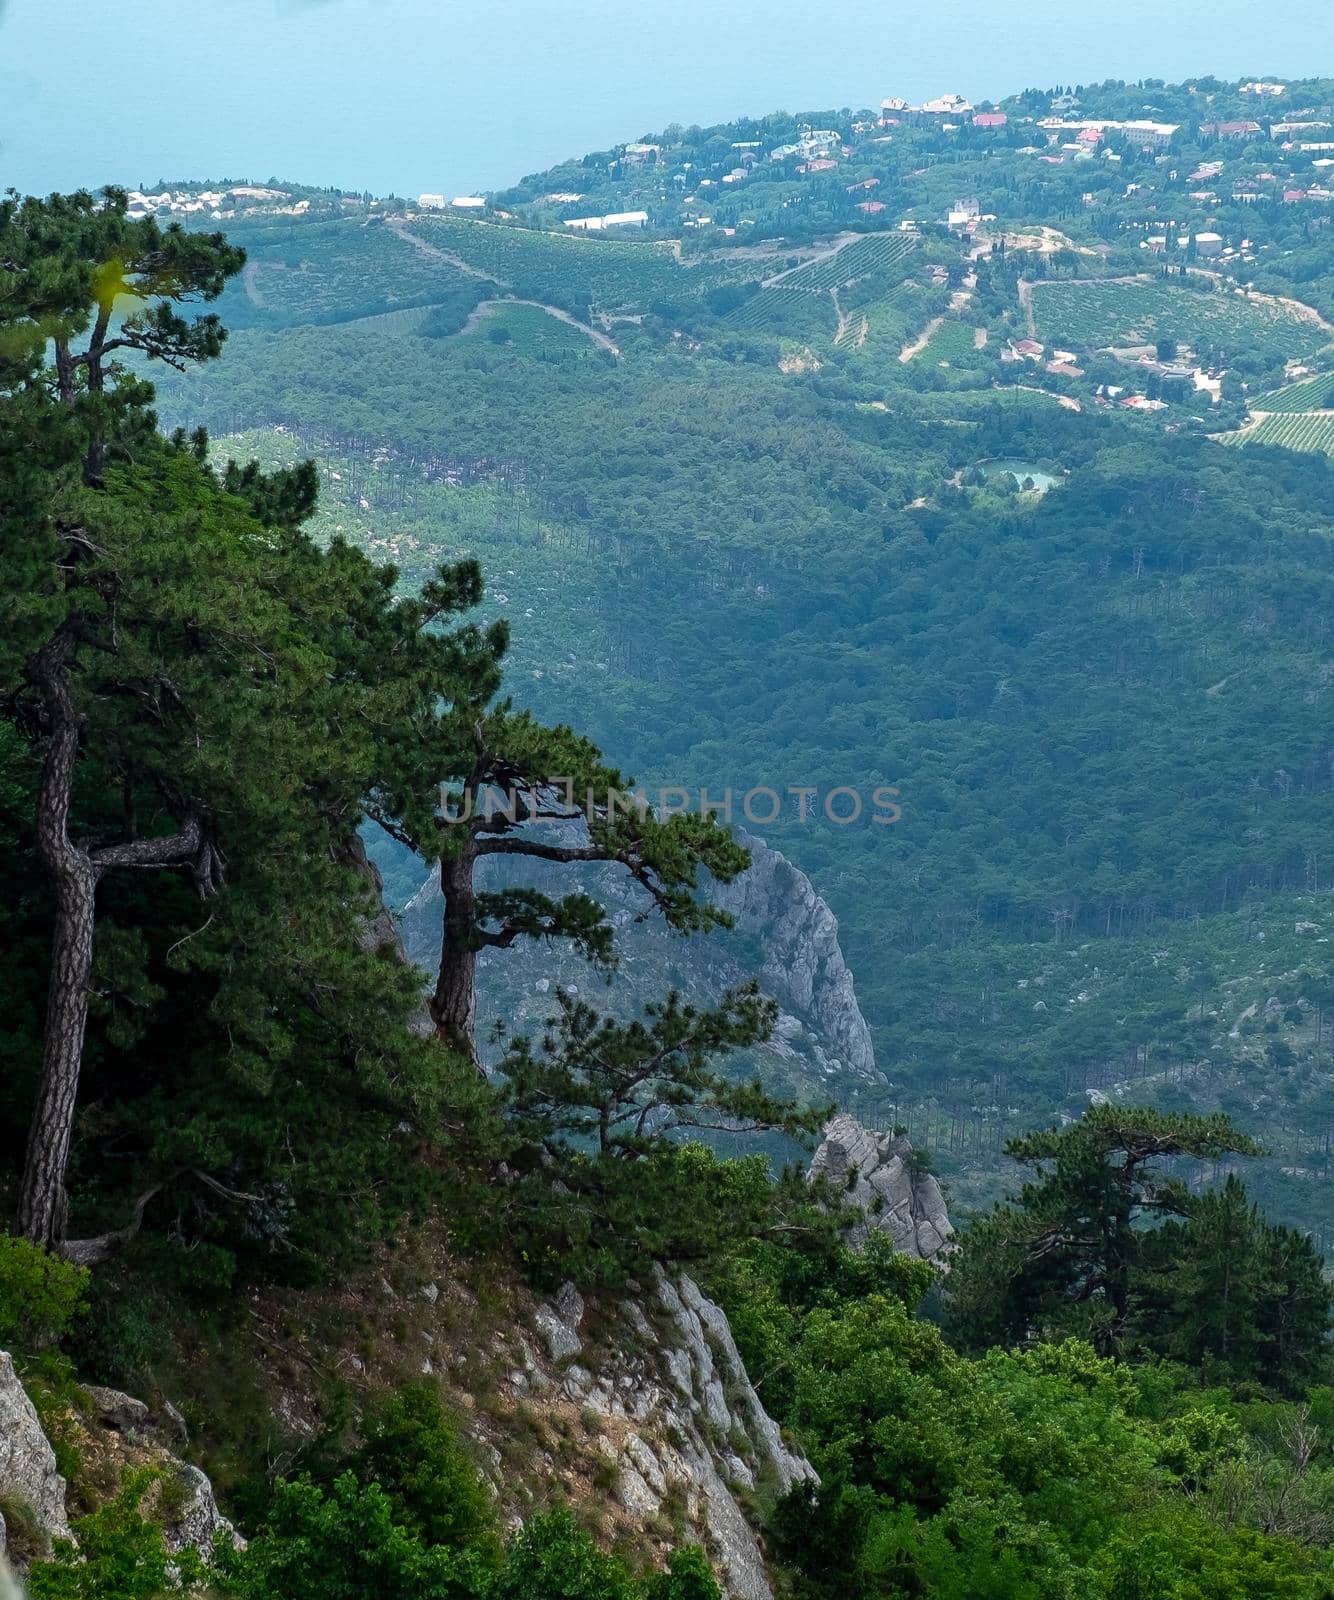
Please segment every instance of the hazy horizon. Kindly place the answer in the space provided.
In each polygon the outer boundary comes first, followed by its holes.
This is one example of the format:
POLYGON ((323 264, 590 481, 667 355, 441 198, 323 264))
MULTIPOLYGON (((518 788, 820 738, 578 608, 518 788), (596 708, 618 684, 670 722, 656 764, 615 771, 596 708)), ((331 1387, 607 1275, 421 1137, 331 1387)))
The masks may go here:
POLYGON ((1076 14, 1057 0, 1036 0, 1006 15, 993 0, 944 0, 929 12, 899 0, 848 0, 835 17, 789 0, 679 0, 670 8, 572 0, 558 10, 538 0, 496 0, 486 15, 455 0, 221 0, 181 25, 179 5, 166 0, 132 0, 94 14, 74 0, 0 0, 0 184, 28 191, 191 178, 281 178, 381 192, 493 189, 558 162, 678 123, 706 125, 746 114, 873 105, 889 93, 918 98, 953 89, 980 100, 1053 83, 1334 71, 1334 25, 1319 23, 1308 0, 1175 0, 1124 0, 1120 7, 1076 14), (130 112, 148 99, 155 113, 130 112))

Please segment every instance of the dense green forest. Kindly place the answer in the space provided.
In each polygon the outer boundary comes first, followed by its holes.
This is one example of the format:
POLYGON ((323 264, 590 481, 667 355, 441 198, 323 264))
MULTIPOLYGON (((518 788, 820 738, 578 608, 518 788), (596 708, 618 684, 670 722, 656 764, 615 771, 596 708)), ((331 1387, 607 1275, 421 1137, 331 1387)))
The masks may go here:
MULTIPOLYGON (((869 245, 798 228, 761 258, 409 216, 166 227, 118 191, 0 202, 0 931, 8 977, 0 993, 0 1337, 69 1486, 73 1538, 49 1540, 33 1508, 0 1476, 0 1518, 32 1600, 149 1600, 179 1592, 251 1600, 721 1600, 725 1561, 671 1496, 612 1537, 606 1507, 632 1510, 614 1444, 586 1483, 561 1463, 605 1424, 534 1386, 491 1461, 476 1430, 504 1382, 506 1324, 540 1297, 588 1296, 588 1337, 687 1271, 720 1309, 700 1347, 734 1346, 772 1430, 810 1468, 790 1482, 751 1472, 722 1424, 708 1440, 781 1600, 1258 1600, 1334 1593, 1334 1294, 1324 1273, 1332 1083, 1326 832, 1334 770, 1326 735, 1334 468, 1317 453, 1209 438, 1246 409, 1239 394, 1141 412, 1036 385, 998 349, 1024 329, 1020 275, 931 233, 869 245), (794 1098, 735 1069, 778 1022, 774 1002, 746 983, 707 1007, 648 993, 630 1018, 561 991, 539 1036, 501 1033, 495 1070, 479 1070, 476 958, 559 942, 605 968, 619 929, 579 875, 590 864, 622 873, 665 927, 701 945, 729 920, 703 892, 746 871, 741 796, 764 788, 782 803, 764 828, 833 903, 880 1057, 880 1082, 805 1084, 794 1098), (851 1235, 847 1195, 751 1149, 813 1143, 836 1093, 881 1127, 908 1126, 958 1198, 959 1247, 935 1265, 851 1235), (88 1448, 94 1383, 181 1394, 181 1416, 237 1527, 204 1552, 165 1544, 179 1482, 88 1448), (407 966, 387 915, 439 863, 445 940, 429 974, 407 966), (616 805, 636 783, 733 799, 733 808, 616 805), (519 874, 497 890, 477 874, 497 854, 519 874)), ((1290 326, 1221 333, 1255 379, 1286 385, 1290 326)), ((1215 292, 1150 283, 1164 341, 1201 338, 1172 308, 1215 292)), ((630 1343, 662 1337, 641 1309, 630 1343)))
MULTIPOLYGON (((1165 1104, 1231 1103, 1267 1131, 1282 1156, 1254 1178, 1283 1215, 1326 1235, 1327 1055, 1322 840, 1332 778, 1321 727, 1334 484, 1322 459, 1281 449, 1222 450, 1208 435, 1245 412, 1232 390, 1142 414, 1092 403, 1093 381, 1128 380, 1123 363, 1095 353, 1078 385, 1001 357, 1024 327, 1018 284, 1038 272, 1037 317, 1048 294, 1099 290, 1080 264, 1010 249, 976 261, 944 238, 867 236, 836 248, 780 243, 676 258, 663 243, 557 237, 530 227, 424 218, 288 225, 283 250, 303 267, 289 296, 260 221, 233 230, 257 245, 263 308, 233 285, 222 305, 241 324, 225 363, 162 385, 163 414, 280 466, 313 452, 327 460, 318 528, 399 562, 408 591, 440 556, 477 554, 490 576, 483 612, 516 619, 514 693, 543 716, 578 718, 644 784, 735 796, 763 786, 786 797, 780 816, 760 830, 803 868, 834 908, 886 1082, 834 1086, 876 1122, 905 1121, 934 1145, 965 1203, 993 1192, 997 1151, 1007 1134, 1121 1084, 1165 1104), (846 785, 865 801, 856 824, 831 824, 822 801, 846 785), (881 785, 900 790, 901 821, 877 826, 869 797, 881 785), (571 314, 575 325, 505 299, 511 294, 571 314), (805 825, 790 786, 818 791, 805 825), (435 309, 381 310, 432 292, 435 309)), ((1280 385, 1293 328, 1268 302, 1223 338, 1222 358, 1280 385)), ((1219 292, 1152 280, 1116 286, 1184 350, 1219 292)), ((400 902, 417 884, 407 857, 371 842, 400 902)))

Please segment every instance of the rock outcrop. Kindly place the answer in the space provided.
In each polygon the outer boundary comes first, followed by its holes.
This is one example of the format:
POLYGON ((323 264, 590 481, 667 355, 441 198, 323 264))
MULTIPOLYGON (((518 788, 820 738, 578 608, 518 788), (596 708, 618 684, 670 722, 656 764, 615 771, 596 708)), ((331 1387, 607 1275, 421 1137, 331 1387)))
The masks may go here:
POLYGON ((616 1312, 627 1334, 609 1346, 604 1332, 595 1348, 581 1332, 584 1302, 571 1286, 538 1307, 534 1321, 547 1361, 528 1348, 523 1368, 510 1375, 510 1384, 522 1393, 563 1398, 577 1405, 585 1422, 594 1417, 599 1427, 597 1446, 612 1472, 612 1491, 619 1506, 636 1520, 652 1520, 674 1500, 696 1536, 706 1545, 730 1600, 773 1600, 762 1549, 739 1498, 762 1486, 777 1494, 816 1474, 803 1456, 789 1447, 759 1400, 736 1347, 726 1316, 687 1276, 673 1279, 659 1272, 650 1294, 627 1300, 616 1312))
MULTIPOLYGON (((160 1440, 161 1432, 180 1433, 180 1414, 167 1404, 161 1422, 150 1405, 116 1390, 88 1385, 67 1420, 74 1447, 87 1465, 96 1461, 109 1481, 118 1482, 126 1469, 148 1466, 162 1475, 144 1503, 148 1515, 160 1506, 164 1543, 173 1553, 191 1546, 208 1559, 219 1533, 233 1534, 232 1526, 219 1510, 210 1481, 199 1468, 179 1460, 160 1440)), ((44 1540, 72 1537, 66 1509, 66 1482, 58 1471, 55 1454, 38 1415, 15 1372, 10 1357, 0 1351, 0 1498, 19 1503, 44 1540)), ((0 1518, 0 1553, 6 1547, 0 1518)))
POLYGON ((851 1205, 865 1213, 848 1230, 853 1245, 861 1245, 876 1228, 888 1234, 899 1251, 936 1264, 944 1264, 952 1247, 953 1230, 939 1183, 915 1157, 913 1147, 904 1135, 869 1131, 851 1115, 843 1114, 830 1121, 809 1168, 810 1178, 825 1177, 851 1205))
POLYGON ((66 1510, 66 1484, 57 1467, 55 1454, 43 1430, 40 1419, 16 1373, 10 1356, 0 1351, 0 1494, 24 1507, 45 1539, 70 1536, 66 1510))
MULTIPOLYGON (((730 885, 711 883, 708 896, 736 918, 735 928, 688 940, 668 932, 655 915, 639 920, 651 903, 642 889, 618 869, 591 865, 576 873, 531 860, 517 867, 496 856, 479 867, 478 887, 491 890, 517 880, 557 896, 580 889, 604 905, 616 931, 619 965, 610 982, 562 946, 521 942, 504 952, 482 951, 478 965, 478 1017, 482 1024, 504 1015, 511 1033, 539 1029, 552 1010, 552 985, 577 989, 599 1007, 623 1014, 675 987, 697 1003, 713 1004, 726 988, 756 976, 781 1012, 774 1039, 748 1062, 768 1080, 813 1094, 838 1074, 869 1082, 877 1077, 870 1031, 857 1003, 853 979, 839 946, 837 920, 805 874, 762 840, 737 831, 737 838, 752 854, 752 866, 730 885)), ((437 871, 430 876, 402 913, 402 934, 409 955, 429 974, 438 958, 443 911, 437 871)))
POLYGON ((860 1077, 875 1077, 875 1058, 869 1028, 858 1006, 853 979, 840 947, 836 917, 805 873, 762 840, 739 831, 736 838, 751 852, 752 866, 731 884, 714 886, 713 901, 735 916, 739 932, 759 938, 763 960, 758 974, 762 987, 779 1001, 785 1012, 805 1022, 828 1059, 860 1077))

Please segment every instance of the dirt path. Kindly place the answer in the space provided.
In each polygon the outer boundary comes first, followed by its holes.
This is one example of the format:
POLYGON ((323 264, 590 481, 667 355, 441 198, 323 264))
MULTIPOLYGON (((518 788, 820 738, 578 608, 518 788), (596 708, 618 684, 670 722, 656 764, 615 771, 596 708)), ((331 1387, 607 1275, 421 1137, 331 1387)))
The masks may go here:
POLYGON ((944 321, 943 315, 932 319, 915 339, 904 345, 898 356, 900 363, 906 364, 910 362, 925 348, 944 321))
POLYGON ((251 260, 244 266, 242 277, 242 284, 247 297, 256 309, 265 309, 267 302, 258 284, 258 262, 251 260))
POLYGON ((538 301, 513 297, 492 298, 481 302, 472 311, 461 329, 453 337, 459 338, 475 332, 482 323, 490 317, 496 307, 511 305, 522 305, 535 308, 577 330, 592 340, 596 344, 618 358, 621 353, 618 346, 605 334, 581 322, 567 311, 538 301))
POLYGON ((1032 281, 1020 278, 1017 283, 1018 298, 1025 317, 1027 338, 1036 339, 1036 326, 1033 302, 1033 285, 1032 281))
POLYGON ((496 284, 503 288, 511 287, 506 281, 473 266, 454 253, 441 249, 413 233, 404 224, 388 223, 389 228, 400 238, 428 256, 443 261, 466 275, 496 284))
POLYGON ((865 235, 854 233, 847 233, 835 240, 830 248, 819 253, 811 255, 797 265, 763 280, 762 287, 766 288, 781 284, 785 278, 805 267, 830 260, 849 244, 865 235))
POLYGON ((830 293, 837 319, 837 326, 833 342, 835 346, 840 345, 847 334, 851 325, 851 318, 843 309, 840 302, 837 288, 831 288, 830 293))

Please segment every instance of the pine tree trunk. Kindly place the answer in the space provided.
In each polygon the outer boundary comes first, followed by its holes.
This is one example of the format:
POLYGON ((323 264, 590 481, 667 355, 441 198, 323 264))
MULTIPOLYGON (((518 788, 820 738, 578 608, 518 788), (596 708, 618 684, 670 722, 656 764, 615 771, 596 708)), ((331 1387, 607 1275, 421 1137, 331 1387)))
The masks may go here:
POLYGON ((68 822, 81 725, 70 694, 65 665, 71 638, 60 633, 34 659, 32 675, 43 691, 52 726, 37 801, 37 833, 39 852, 52 877, 56 892, 56 911, 41 1075, 30 1130, 17 1218, 21 1234, 35 1244, 51 1249, 63 1240, 67 1218, 65 1178, 75 1114, 92 971, 97 870, 87 853, 73 845, 68 835, 68 822))
POLYGON ((86 861, 61 872, 56 883, 56 923, 53 940, 41 1076, 31 1124, 18 1213, 19 1230, 31 1243, 55 1249, 65 1239, 68 1210, 65 1183, 77 1099, 94 951, 96 870, 86 861))
POLYGON ((477 856, 470 840, 464 843, 456 856, 441 860, 441 888, 444 901, 444 924, 438 978, 430 1009, 438 1039, 480 1066, 474 1035, 476 1006, 476 945, 474 872, 477 856))

